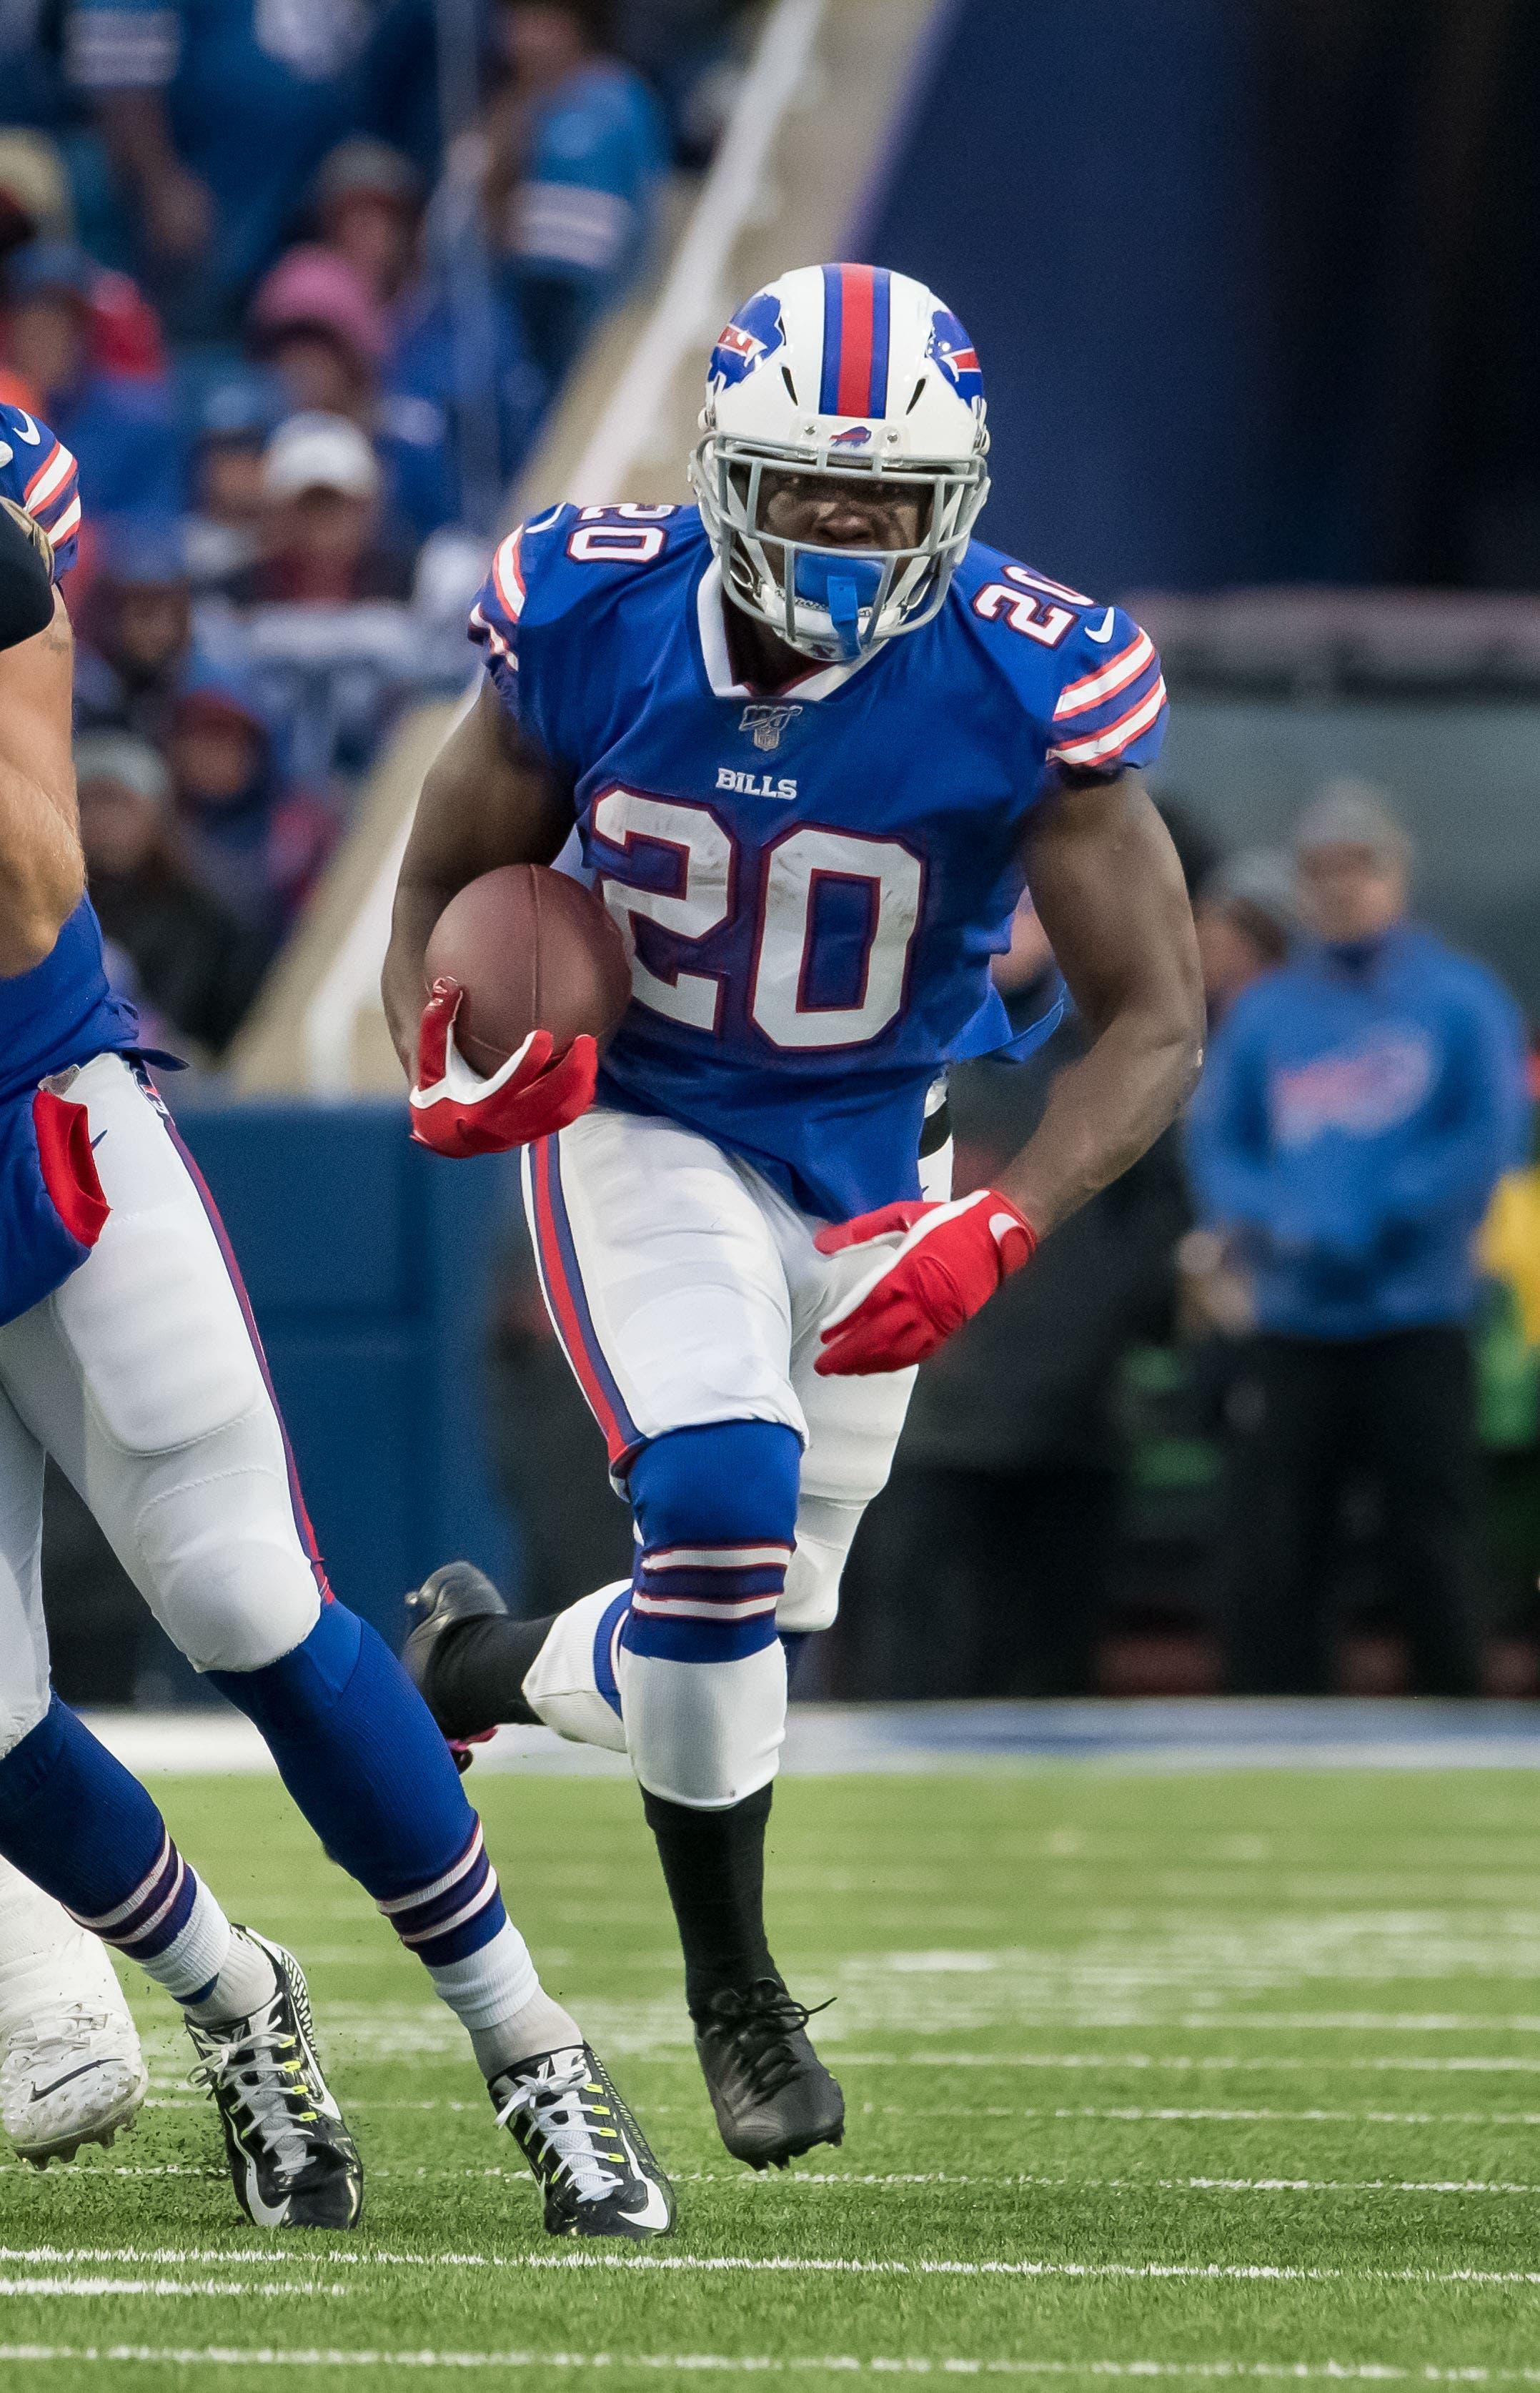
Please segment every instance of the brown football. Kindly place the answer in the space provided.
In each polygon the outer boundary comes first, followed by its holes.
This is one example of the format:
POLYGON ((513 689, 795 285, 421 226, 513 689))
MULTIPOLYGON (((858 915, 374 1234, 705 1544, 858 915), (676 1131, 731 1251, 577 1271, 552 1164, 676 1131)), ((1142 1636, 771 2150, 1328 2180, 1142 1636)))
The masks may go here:
POLYGON ((424 965, 427 983, 448 974, 465 991, 455 1027, 456 1044, 476 1071, 490 1074, 537 1028, 550 1031, 557 1054, 582 1032, 602 1041, 615 1030, 631 997, 630 969, 621 933, 597 896, 579 882, 545 867, 521 864, 495 869, 470 883, 449 903, 429 937, 424 965))

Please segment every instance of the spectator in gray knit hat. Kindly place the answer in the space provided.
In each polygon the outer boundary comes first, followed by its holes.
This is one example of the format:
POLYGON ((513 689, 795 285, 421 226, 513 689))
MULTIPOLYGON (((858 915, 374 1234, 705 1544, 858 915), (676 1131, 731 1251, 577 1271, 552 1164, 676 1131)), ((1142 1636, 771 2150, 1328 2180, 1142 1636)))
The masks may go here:
POLYGON ((1381 939, 1407 910, 1412 843, 1386 792, 1368 780, 1344 777, 1326 783, 1299 817, 1293 839, 1300 909, 1320 937, 1330 945, 1344 946, 1381 939))
POLYGON ((1407 918, 1411 842, 1389 798, 1370 783, 1329 783, 1302 814, 1293 841, 1298 898, 1306 933, 1288 961, 1242 991, 1219 1027, 1189 1121, 1189 1157, 1205 1226, 1222 1236, 1250 1272, 1258 1326, 1248 1393, 1232 1407, 1245 1565, 1233 1569, 1233 1683, 1238 1692, 1315 1693, 1334 1685, 1336 1532, 1348 1480, 1367 1474, 1382 1497, 1384 1579, 1407 1641, 1415 1693, 1474 1694, 1481 1682, 1472 1591, 1477 1502, 1469 1320, 1476 1293, 1471 1243, 1497 1180, 1526 1150, 1527 1104, 1523 1026, 1512 1000, 1488 970, 1407 918))
POLYGON ((1284 962, 1299 932, 1294 868, 1286 853, 1253 848, 1223 860, 1202 883, 1194 907, 1209 1026, 1215 1027, 1237 997, 1261 974, 1284 962))

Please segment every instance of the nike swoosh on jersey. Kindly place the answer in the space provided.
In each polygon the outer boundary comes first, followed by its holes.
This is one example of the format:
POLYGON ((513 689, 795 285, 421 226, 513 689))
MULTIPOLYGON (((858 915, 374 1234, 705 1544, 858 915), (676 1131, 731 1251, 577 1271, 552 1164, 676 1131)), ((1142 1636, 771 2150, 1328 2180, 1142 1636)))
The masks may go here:
POLYGON ((76 2067, 43 2087, 32 2086, 30 2099, 34 2101, 40 2101, 67 2084, 106 2065, 104 2060, 97 2059, 76 2067))
POLYGON ((13 411, 21 417, 21 426, 12 427, 18 430, 20 438, 28 445, 40 445, 41 433, 33 419, 22 410, 19 408, 13 411))
POLYGON ((1111 640, 1115 623, 1116 608, 1108 607, 1098 628, 1088 623, 1086 627, 1086 636, 1096 644, 1104 645, 1111 640))

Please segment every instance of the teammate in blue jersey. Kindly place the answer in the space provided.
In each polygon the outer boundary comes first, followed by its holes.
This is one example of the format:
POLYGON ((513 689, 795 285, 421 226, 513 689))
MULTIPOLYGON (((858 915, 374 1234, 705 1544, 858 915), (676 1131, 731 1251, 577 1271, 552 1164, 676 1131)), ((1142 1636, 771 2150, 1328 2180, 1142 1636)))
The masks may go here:
POLYGON ((860 265, 792 271, 741 307, 714 348, 692 477, 698 506, 557 507, 504 541, 471 620, 488 666, 481 696, 429 774, 403 867, 384 991, 420 1139, 450 1155, 522 1145, 527 1202, 549 1308, 636 1518, 634 1574, 546 1622, 513 1623, 481 1575, 452 1564, 423 1589, 407 1660, 451 1736, 529 1718, 631 1755, 679 1922, 698 2050, 727 2148, 759 2167, 842 2136, 842 2101, 772 1959, 762 1916, 763 1836, 785 1716, 788 1661, 805 1631, 829 1627, 859 1514, 885 1480, 918 1363, 985 1301, 1068 1211, 1133 1160, 1171 1118, 1197 1073, 1203 1016, 1194 935, 1176 855, 1138 776, 1161 744, 1166 697, 1153 644, 1126 616, 972 540, 987 490, 985 399, 977 358, 955 316, 914 281, 860 265), (425 940, 443 905, 490 866, 558 857, 594 881, 631 948, 633 1000, 600 1062, 589 1040, 555 1057, 543 1034, 485 1080, 457 1053, 451 982, 423 1001, 425 940), (949 1063, 1005 1047, 1011 1029, 989 976, 1025 878, 1090 1040, 1059 1079, 1038 1130, 996 1186, 951 1198, 944 1076, 949 1063))
MULTIPOLYGON (((312 1537, 255 1333, 219 1222, 143 1066, 133 1012, 110 995, 82 867, 70 749, 71 634, 53 577, 73 556, 72 461, 19 410, 0 410, 0 1857, 177 1999, 220 2116, 238 2199, 256 2225, 350 2228, 360 2215, 359 2160, 316 2059, 304 1980, 291 1955, 230 1921, 179 1853, 149 1794, 52 1693, 39 1579, 44 1466, 50 1454, 87 1503, 160 1623, 198 1668, 260 1726, 290 1790, 334 1859, 362 1883, 466 2028, 494 2103, 542 2181, 550 2232, 634 2237, 667 2231, 672 2214, 667 2185, 575 2022, 542 1988, 527 1947, 509 1919, 455 1768, 424 1706, 375 1633, 333 1597, 312 1537)), ((50 2049, 41 2016, 75 2008, 81 1963, 52 1913, 22 1915, 0 1876, 0 2008, 19 1935, 33 1938, 23 2057, 50 2049)), ((22 2099, 7 2060, 0 2097, 34 2158, 78 2144, 81 2115, 51 2065, 22 2099)), ((136 2107, 144 2074, 119 2033, 117 2112, 136 2107)), ((83 2071, 111 2057, 82 2026, 83 2071)), ((84 2123, 94 2133, 115 2125, 110 2100, 84 2123)))

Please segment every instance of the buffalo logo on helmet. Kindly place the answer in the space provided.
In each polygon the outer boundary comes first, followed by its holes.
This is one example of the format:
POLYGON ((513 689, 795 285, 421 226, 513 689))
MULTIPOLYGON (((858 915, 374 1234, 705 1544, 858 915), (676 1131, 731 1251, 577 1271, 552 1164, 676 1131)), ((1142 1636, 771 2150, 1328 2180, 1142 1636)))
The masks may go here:
POLYGON ((869 445, 872 436, 871 428, 864 424, 853 425, 834 436, 829 444, 830 448, 841 448, 853 449, 869 445))
POLYGON ((723 330, 711 353, 709 380, 715 388, 724 389, 737 386, 768 357, 782 347, 786 338, 777 296, 772 292, 761 292, 747 302, 723 330))
POLYGON ((927 351, 952 387, 971 409, 984 399, 984 384, 977 354, 960 322, 947 308, 938 308, 933 315, 927 351))

